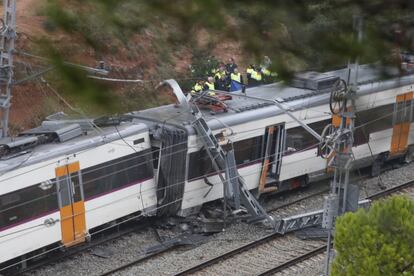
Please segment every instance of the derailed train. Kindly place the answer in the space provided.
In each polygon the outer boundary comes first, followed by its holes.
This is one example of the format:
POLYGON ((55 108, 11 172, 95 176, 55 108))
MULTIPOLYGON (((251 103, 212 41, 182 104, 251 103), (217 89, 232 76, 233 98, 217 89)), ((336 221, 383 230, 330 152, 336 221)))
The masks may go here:
MULTIPOLYGON (((173 104, 127 114, 123 117, 92 120, 69 120, 57 114, 44 121, 41 126, 23 133, 13 140, 1 142, 0 149, 0 261, 3 267, 36 257, 59 248, 64 248, 88 241, 96 230, 121 219, 157 215, 186 215, 198 211, 203 204, 223 197, 223 185, 209 157, 192 125, 193 115, 183 106, 173 104)), ((320 134, 330 124, 336 125, 338 120, 330 112, 329 101, 332 85, 336 80, 349 78, 348 68, 325 73, 307 73, 294 80, 291 86, 278 83, 248 89, 246 94, 257 98, 248 98, 241 93, 234 93, 232 100, 226 101, 229 112, 212 115, 208 110, 202 111, 209 127, 226 150, 233 147, 238 170, 250 189, 257 189, 259 193, 296 188, 327 176, 327 160, 321 157, 317 140, 276 106, 263 99, 278 100, 298 118, 320 134)), ((355 158, 354 166, 379 168, 381 163, 394 158, 411 157, 414 136, 412 132, 413 112, 414 74, 380 80, 378 70, 370 66, 360 66, 356 106, 356 120, 353 151, 355 158)))

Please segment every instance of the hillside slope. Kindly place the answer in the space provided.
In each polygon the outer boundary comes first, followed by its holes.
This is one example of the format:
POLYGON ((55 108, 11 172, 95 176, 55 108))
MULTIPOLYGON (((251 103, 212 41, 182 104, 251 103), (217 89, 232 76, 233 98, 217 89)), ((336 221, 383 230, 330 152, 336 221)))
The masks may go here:
MULTIPOLYGON (((48 55, 42 48, 45 42, 58 50, 67 61, 92 67, 96 67, 102 59, 110 70, 110 78, 141 79, 148 81, 143 85, 117 84, 110 85, 110 89, 117 95, 118 107, 117 112, 140 109, 165 103, 151 90, 161 79, 172 78, 185 79, 190 78, 189 65, 195 62, 199 62, 200 53, 213 55, 220 60, 226 60, 230 57, 234 57, 238 62, 243 64, 244 59, 240 45, 232 41, 222 41, 209 48, 205 42, 215 35, 202 30, 194 34, 188 34, 196 37, 197 45, 189 43, 171 45, 168 39, 169 23, 162 22, 128 36, 124 42, 110 32, 106 33, 104 28, 88 26, 94 30, 93 34, 103 46, 98 52, 81 37, 76 34, 69 34, 56 29, 50 23, 44 12, 48 0, 18 0, 17 5, 17 25, 18 35, 16 49, 20 51, 42 55, 48 55)), ((11 127, 14 132, 36 125, 48 114, 62 110, 69 112, 71 111, 59 95, 63 96, 73 107, 80 107, 88 114, 101 114, 106 112, 105 107, 101 108, 91 107, 83 102, 81 97, 70 91, 62 84, 58 75, 52 71, 39 78, 14 87, 13 94, 11 117, 11 127)), ((48 66, 47 62, 41 60, 20 55, 16 55, 16 80, 27 76, 48 66)))

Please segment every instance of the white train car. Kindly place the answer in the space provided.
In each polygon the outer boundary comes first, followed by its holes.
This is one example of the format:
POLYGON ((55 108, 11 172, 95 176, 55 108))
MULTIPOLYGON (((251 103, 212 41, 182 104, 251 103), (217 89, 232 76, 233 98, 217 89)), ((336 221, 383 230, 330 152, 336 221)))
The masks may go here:
MULTIPOLYGON (((195 118, 184 104, 184 98, 180 98, 181 104, 169 105, 127 114, 128 121, 115 123, 101 121, 102 128, 97 132, 84 121, 46 120, 41 127, 28 131, 15 140, 0 142, 0 263, 3 268, 16 263, 23 259, 30 259, 45 251, 68 247, 87 241, 94 229, 127 216, 148 215, 170 216, 191 214, 198 211, 203 204, 223 197, 223 185, 191 123, 195 118)), ((259 194, 290 189, 305 185, 329 175, 327 160, 322 158, 315 138, 271 102, 276 99, 302 121, 320 134, 327 124, 338 125, 338 119, 330 113, 329 98, 333 82, 340 78, 348 79, 348 70, 344 69, 322 74, 316 73, 306 74, 293 82, 295 87, 278 83, 247 89, 247 96, 239 92, 233 93, 233 98, 225 103, 228 107, 228 112, 212 115, 208 109, 202 111, 207 124, 225 149, 233 148, 238 169, 249 189, 257 189, 259 194)), ((386 160, 411 156, 411 147, 414 143, 414 135, 412 130, 413 114, 414 74, 382 80, 376 70, 368 66, 361 66, 357 93, 355 142, 353 150, 356 168, 373 164, 377 167, 386 160)))
POLYGON ((24 150, 4 155, 0 162, 0 264, 13 259, 13 262, 19 262, 18 257, 24 256, 30 259, 38 249, 47 248, 69 247, 85 241, 92 229, 125 216, 154 208, 156 202, 148 129, 144 124, 124 123, 117 126, 102 127, 99 132, 83 129, 79 124, 45 121, 42 127, 31 130, 12 142, 2 145, 2 149, 37 141, 46 137, 54 141, 24 150))
MULTIPOLYGON (((306 185, 311 182, 329 176, 326 159, 322 158, 318 148, 318 140, 271 102, 277 99, 299 119, 320 134, 329 123, 338 127, 338 119, 330 113, 329 101, 332 84, 339 79, 348 79, 348 68, 326 73, 307 73, 293 81, 295 87, 278 83, 247 89, 246 94, 235 92, 232 99, 225 102, 228 112, 212 114, 209 109, 202 110, 205 120, 224 148, 234 148, 237 167, 250 189, 259 189, 259 193, 284 190, 306 185)), ((354 167, 365 167, 391 159, 411 154, 410 147, 414 142, 414 135, 412 129, 412 105, 414 77, 410 75, 384 79, 380 79, 381 71, 368 65, 359 67, 359 80, 357 92, 355 141, 353 151, 355 158, 354 167)), ((158 134, 169 128, 181 133, 181 143, 186 144, 187 154, 176 159, 172 154, 167 154, 168 162, 178 162, 182 170, 180 179, 172 179, 168 185, 178 182, 182 183, 183 189, 174 193, 173 200, 183 199, 180 208, 167 210, 166 214, 174 215, 180 209, 180 214, 185 215, 197 211, 202 204, 223 197, 223 189, 221 181, 191 124, 194 118, 184 104, 175 104, 132 113, 135 118, 148 125, 152 133, 158 133, 151 140, 154 149, 161 148, 156 157, 163 161, 163 150, 164 140, 158 134)))

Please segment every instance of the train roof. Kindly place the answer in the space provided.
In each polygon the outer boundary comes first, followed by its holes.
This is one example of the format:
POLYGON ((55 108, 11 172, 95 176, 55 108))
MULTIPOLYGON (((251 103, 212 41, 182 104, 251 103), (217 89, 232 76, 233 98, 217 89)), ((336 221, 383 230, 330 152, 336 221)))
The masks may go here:
MULTIPOLYGON (((72 119, 65 121, 45 121, 46 123, 39 127, 23 133, 25 135, 15 138, 7 138, 0 140, 1 146, 19 144, 20 141, 30 141, 40 136, 34 136, 35 132, 40 135, 49 131, 57 131, 63 129, 71 131, 73 136, 73 132, 77 125, 81 132, 75 137, 59 137, 52 142, 37 145, 26 150, 22 150, 0 157, 0 173, 4 173, 15 169, 64 155, 75 153, 102 145, 135 134, 143 133, 148 131, 148 127, 144 124, 135 121, 121 122, 117 124, 100 127, 99 128, 90 126, 88 120, 78 120, 76 124, 72 119), (55 127, 50 127, 51 123, 55 127), (66 140, 60 140, 61 138, 66 140)), ((67 131, 64 135, 67 135, 67 131)))
MULTIPOLYGON (((47 118, 40 127, 23 132, 20 137, 0 140, 0 173, 56 157, 95 147, 130 135, 148 131, 157 125, 168 124, 184 129, 190 134, 196 133, 190 123, 195 119, 190 111, 182 106, 172 105, 158 107, 134 112, 125 115, 126 121, 112 120, 114 118, 94 119, 85 119, 73 120, 65 118, 62 114, 55 114, 47 118), (2 150, 12 148, 19 148, 14 152, 3 155, 2 150), (98 129, 90 125, 99 123, 101 125, 98 129), (52 140, 42 141, 46 137, 52 137, 52 140)), ((348 79, 349 69, 341 69, 325 73, 309 72, 297 75, 292 84, 286 85, 280 82, 247 89, 246 94, 260 99, 247 98, 240 91, 232 93, 232 99, 225 102, 229 109, 226 113, 211 114, 209 110, 201 110, 211 130, 274 116, 283 113, 280 109, 273 105, 271 101, 276 100, 283 103, 290 110, 297 110, 322 104, 328 102, 333 80, 348 79)), ((396 70, 382 70, 381 68, 368 65, 359 66, 359 85, 357 94, 370 93, 414 83, 414 75, 399 77, 396 70), (393 77, 386 79, 382 78, 384 72, 393 77)))
MULTIPOLYGON (((339 78, 346 80, 349 78, 349 69, 345 68, 325 73, 309 72, 298 75, 291 84, 287 85, 282 82, 259 86, 246 89, 246 95, 240 91, 232 93, 232 99, 224 102, 228 107, 228 112, 212 114, 209 109, 200 109, 211 129, 219 129, 226 125, 234 125, 246 122, 277 115, 284 113, 270 101, 276 100, 291 110, 297 110, 328 103, 333 81, 339 78), (247 98, 245 95, 260 98, 262 99, 247 98), (322 83, 321 89, 318 89, 319 81, 322 83), (323 86, 323 80, 328 85, 323 86)), ((361 65, 358 69, 358 95, 389 89, 412 83, 414 83, 414 73, 399 78, 399 70, 370 65, 361 65)), ((191 127, 191 123, 194 119, 193 115, 184 107, 173 104, 130 113, 135 117, 145 122, 150 125, 163 124, 168 124, 185 129, 191 134, 195 133, 194 129, 191 127)))

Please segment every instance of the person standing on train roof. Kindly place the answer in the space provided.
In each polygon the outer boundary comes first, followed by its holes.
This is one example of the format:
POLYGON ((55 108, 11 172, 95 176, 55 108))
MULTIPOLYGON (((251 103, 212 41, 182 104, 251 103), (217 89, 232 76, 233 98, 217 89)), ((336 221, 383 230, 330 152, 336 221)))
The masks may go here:
POLYGON ((214 90, 216 90, 215 86, 214 79, 213 77, 208 77, 207 82, 205 82, 203 89, 203 91, 208 91, 206 90, 210 91, 208 93, 209 96, 214 96, 215 94, 214 90))
POLYGON ((239 72, 237 68, 234 68, 233 74, 232 72, 230 75, 231 82, 230 85, 230 92, 241 90, 242 90, 243 84, 243 77, 240 72, 239 72))
POLYGON ((237 64, 235 62, 233 57, 231 57, 230 59, 229 57, 228 63, 226 65, 226 70, 228 74, 232 74, 234 71, 234 70, 238 68, 237 64))

